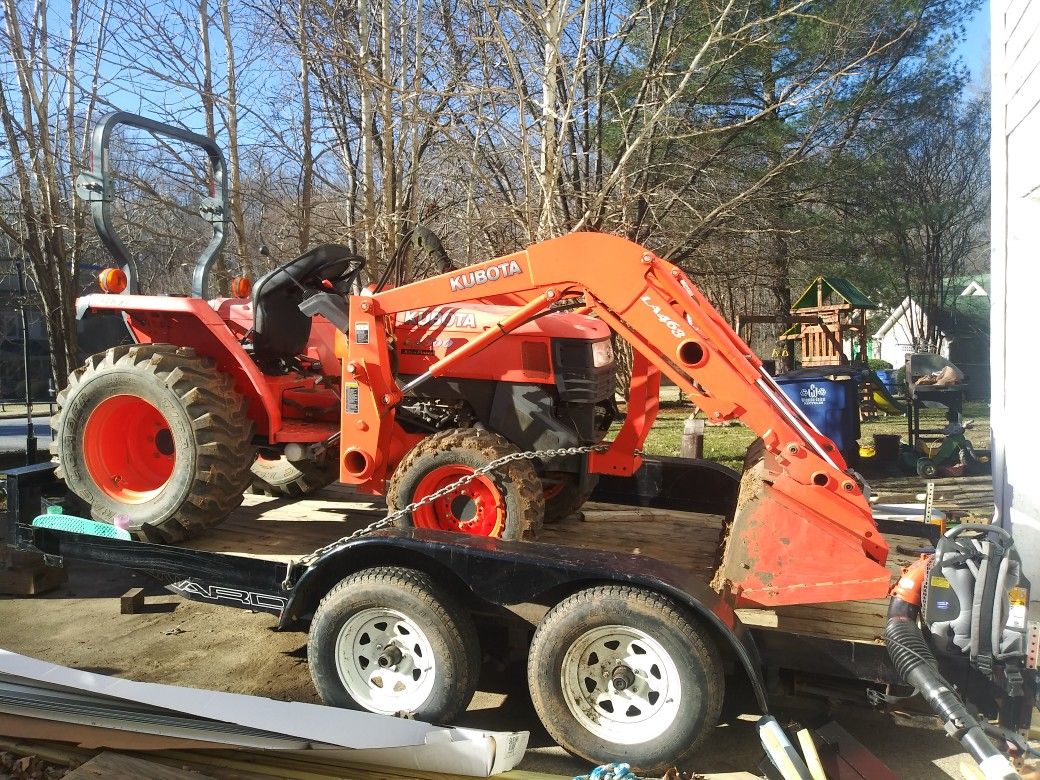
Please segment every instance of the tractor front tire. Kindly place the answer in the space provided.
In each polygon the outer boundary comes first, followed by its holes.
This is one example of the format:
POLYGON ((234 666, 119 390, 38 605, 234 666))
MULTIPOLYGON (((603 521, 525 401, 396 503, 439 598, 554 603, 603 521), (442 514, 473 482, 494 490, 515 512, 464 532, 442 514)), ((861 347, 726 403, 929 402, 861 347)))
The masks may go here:
POLYGON ((545 522, 550 523, 562 520, 578 512, 590 497, 598 481, 598 477, 591 481, 591 486, 585 490, 579 489, 579 478, 577 474, 562 472, 552 472, 544 481, 545 522))
POLYGON ((321 460, 292 461, 283 456, 271 459, 259 455, 252 465, 252 493, 274 497, 301 497, 311 494, 338 480, 339 473, 338 463, 334 457, 321 460))
MULTIPOLYGON (((544 514, 543 486, 531 461, 517 459, 479 476, 457 489, 399 519, 400 526, 453 531, 509 540, 532 539, 541 528, 544 514)), ((409 452, 395 470, 387 492, 387 504, 392 512, 431 495, 459 480, 473 475, 493 461, 520 451, 503 437, 486 429, 466 428, 439 432, 424 439, 409 452)))
POLYGON ((64 479, 69 489, 87 503, 95 520, 112 523, 119 514, 127 517, 129 530, 149 540, 171 543, 191 537, 220 522, 241 503, 256 453, 245 400, 234 390, 231 378, 219 372, 214 361, 197 356, 191 348, 152 344, 115 347, 89 358, 84 366, 73 373, 66 388, 57 396, 58 411, 51 423, 56 432, 51 450, 58 460, 57 475, 64 479))

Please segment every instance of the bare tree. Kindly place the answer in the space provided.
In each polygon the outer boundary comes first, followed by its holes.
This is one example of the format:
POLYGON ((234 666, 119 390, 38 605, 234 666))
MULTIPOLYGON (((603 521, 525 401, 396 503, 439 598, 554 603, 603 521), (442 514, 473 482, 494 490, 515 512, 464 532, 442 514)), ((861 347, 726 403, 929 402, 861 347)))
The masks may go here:
POLYGON ((46 321, 54 379, 61 385, 76 362, 76 323, 73 303, 77 293, 77 269, 86 245, 87 223, 72 203, 72 179, 78 171, 87 146, 87 131, 99 101, 100 66, 110 13, 107 0, 96 3, 71 0, 68 28, 56 33, 50 29, 51 11, 46 0, 24 5, 15 0, 2 0, 3 26, 0 42, 0 119, 6 144, 2 167, 10 167, 11 178, 0 179, 0 192, 5 200, 17 205, 0 213, 0 232, 14 251, 27 259, 46 321))
POLYGON ((861 223, 875 260, 893 269, 891 286, 900 298, 910 297, 919 307, 910 318, 911 336, 922 349, 937 350, 943 318, 953 309, 957 277, 967 272, 968 264, 988 242, 986 227, 989 206, 988 127, 988 102, 977 99, 962 105, 957 94, 929 106, 885 143, 864 189, 869 210, 861 223))

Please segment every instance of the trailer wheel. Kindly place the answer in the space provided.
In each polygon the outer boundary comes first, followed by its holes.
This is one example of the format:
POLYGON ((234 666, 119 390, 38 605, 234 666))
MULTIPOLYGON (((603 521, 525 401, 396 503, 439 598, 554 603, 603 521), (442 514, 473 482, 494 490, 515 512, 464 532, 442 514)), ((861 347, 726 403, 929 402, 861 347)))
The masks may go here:
MULTIPOLYGON (((530 460, 517 460, 478 477, 463 487, 416 510, 399 521, 402 526, 445 530, 510 540, 532 538, 540 530, 544 513, 543 487, 530 460)), ((437 433, 425 438, 406 455, 393 474, 387 493, 387 505, 392 510, 406 506, 432 494, 458 480, 471 475, 494 460, 520 451, 502 436, 483 429, 455 429, 437 433)))
POLYGON ((312 460, 292 461, 283 456, 269 458, 260 453, 252 465, 252 491, 257 494, 275 497, 301 497, 315 492, 336 481, 339 475, 339 468, 335 458, 325 458, 319 461, 312 460))
POLYGON ((480 654, 475 626, 463 605, 418 570, 395 567, 380 567, 361 571, 343 580, 322 599, 311 625, 308 646, 308 660, 312 678, 324 704, 392 715, 404 715, 431 722, 448 722, 465 709, 474 693, 479 674, 480 654))
POLYGON ((117 514, 129 517, 129 530, 146 534, 149 529, 164 542, 177 542, 217 524, 241 503, 255 451, 251 441, 253 425, 247 415, 245 399, 234 390, 231 378, 221 373, 212 360, 198 357, 192 349, 153 344, 115 347, 88 359, 85 366, 72 373, 67 387, 58 394, 58 413, 51 421, 56 433, 50 450, 58 460, 57 474, 73 492, 90 505, 94 519, 111 523, 117 514))
POLYGON ((668 598, 638 588, 623 586, 600 586, 576 593, 552 608, 534 633, 529 655, 528 680, 534 706, 546 730, 566 750, 596 765, 618 760, 630 763, 634 771, 652 774, 686 762, 719 719, 724 687, 722 666, 712 638, 668 598))

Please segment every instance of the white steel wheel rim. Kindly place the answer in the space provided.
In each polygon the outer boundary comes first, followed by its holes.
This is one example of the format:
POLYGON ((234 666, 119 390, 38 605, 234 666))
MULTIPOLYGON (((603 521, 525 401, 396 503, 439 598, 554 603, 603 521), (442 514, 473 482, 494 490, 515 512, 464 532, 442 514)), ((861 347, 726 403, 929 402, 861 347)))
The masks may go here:
POLYGON ((675 722, 681 701, 681 685, 677 666, 671 655, 647 633, 629 626, 609 625, 592 629, 582 634, 566 651, 561 667, 561 682, 564 699, 571 713, 580 725, 595 736, 614 743, 628 745, 645 743, 662 735, 675 722), (614 679, 624 680, 625 687, 619 690, 614 679))
POLYGON ((432 693, 436 680, 436 664, 432 647, 426 635, 412 619, 398 610, 379 607, 361 610, 350 617, 339 632, 335 645, 335 663, 341 682, 354 700, 368 711, 384 714, 411 713, 423 705, 432 693))

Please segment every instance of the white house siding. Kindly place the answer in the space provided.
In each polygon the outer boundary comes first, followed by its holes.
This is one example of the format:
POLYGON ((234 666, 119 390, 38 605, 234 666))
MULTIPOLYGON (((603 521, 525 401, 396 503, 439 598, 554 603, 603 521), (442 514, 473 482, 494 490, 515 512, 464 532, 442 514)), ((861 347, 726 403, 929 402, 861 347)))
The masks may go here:
MULTIPOLYGON (((874 356, 888 362, 896 369, 905 365, 906 355, 914 351, 914 338, 915 326, 918 330, 918 340, 921 326, 927 328, 928 318, 922 313, 918 304, 910 298, 906 298, 899 306, 894 309, 886 321, 880 326, 871 339, 874 345, 874 356)), ((949 345, 943 336, 939 343, 939 354, 944 357, 949 357, 949 345)))
POLYGON ((1040 139, 1040 0, 995 0, 991 3, 992 99, 992 334, 991 347, 994 459, 994 471, 998 522, 1012 529, 1033 585, 1033 601, 1040 602, 1040 359, 1035 346, 1040 317, 1036 296, 1040 290, 1040 139))

